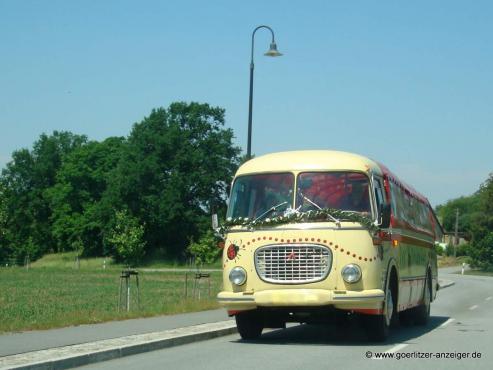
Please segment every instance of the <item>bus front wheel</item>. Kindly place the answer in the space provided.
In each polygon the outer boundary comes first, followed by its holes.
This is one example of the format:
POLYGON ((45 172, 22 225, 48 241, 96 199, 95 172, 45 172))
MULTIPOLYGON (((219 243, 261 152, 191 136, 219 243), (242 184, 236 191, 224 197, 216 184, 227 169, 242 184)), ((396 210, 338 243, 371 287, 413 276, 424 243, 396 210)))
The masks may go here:
POLYGON ((392 279, 387 285, 382 315, 369 315, 365 317, 365 327, 368 338, 372 341, 381 342, 386 340, 389 334, 391 324, 395 321, 396 313, 396 296, 392 279))
POLYGON ((263 328, 263 321, 261 317, 256 310, 239 313, 235 316, 236 323, 238 331, 242 339, 246 340, 250 340, 257 339, 261 335, 263 328))
POLYGON ((423 300, 422 304, 417 307, 413 309, 414 322, 418 325, 426 325, 428 322, 430 317, 431 295, 431 275, 429 272, 427 275, 426 282, 424 286, 423 296, 423 300))

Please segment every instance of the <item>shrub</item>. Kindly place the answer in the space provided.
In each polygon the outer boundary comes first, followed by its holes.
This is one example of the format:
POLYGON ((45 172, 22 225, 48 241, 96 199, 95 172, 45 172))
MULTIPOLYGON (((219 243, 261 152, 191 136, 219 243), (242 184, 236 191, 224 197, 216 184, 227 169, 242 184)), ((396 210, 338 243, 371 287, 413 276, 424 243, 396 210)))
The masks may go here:
POLYGON ((214 234, 212 230, 208 230, 202 238, 200 238, 198 242, 191 241, 190 245, 187 247, 187 251, 194 256, 197 265, 210 264, 216 261, 221 254, 221 250, 218 246, 218 238, 214 234))
MULTIPOLYGON (((462 256, 468 256, 470 247, 469 243, 465 243, 458 245, 456 248, 455 254, 457 257, 462 256)), ((455 247, 452 245, 448 245, 445 251, 445 255, 448 256, 454 256, 454 251, 455 247)))
POLYGON ((116 253, 116 259, 123 262, 129 266, 134 266, 139 263, 144 254, 145 242, 143 238, 144 236, 144 226, 139 224, 138 220, 130 215, 127 211, 117 211, 115 224, 106 239, 106 242, 113 247, 116 253))
POLYGON ((472 245, 469 251, 471 267, 489 271, 493 270, 493 232, 489 232, 486 236, 477 242, 472 245))
POLYGON ((435 250, 437 254, 437 255, 442 256, 444 254, 445 250, 445 248, 441 245, 439 244, 441 243, 435 243, 435 250))

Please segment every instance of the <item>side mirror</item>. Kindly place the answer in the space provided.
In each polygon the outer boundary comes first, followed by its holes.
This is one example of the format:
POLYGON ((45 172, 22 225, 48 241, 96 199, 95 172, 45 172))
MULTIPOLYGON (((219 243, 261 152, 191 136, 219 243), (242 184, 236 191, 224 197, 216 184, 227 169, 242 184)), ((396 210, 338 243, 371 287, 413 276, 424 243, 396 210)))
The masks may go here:
POLYGON ((382 228, 387 228, 390 226, 391 212, 391 206, 388 202, 381 207, 379 217, 380 221, 380 225, 378 225, 382 228))

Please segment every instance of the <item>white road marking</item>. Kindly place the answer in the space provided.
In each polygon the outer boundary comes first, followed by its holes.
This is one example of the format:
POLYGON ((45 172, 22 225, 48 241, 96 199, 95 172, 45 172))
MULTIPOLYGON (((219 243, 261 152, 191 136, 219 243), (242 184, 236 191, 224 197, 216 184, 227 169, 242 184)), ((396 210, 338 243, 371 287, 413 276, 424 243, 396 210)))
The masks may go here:
POLYGON ((446 326, 455 320, 454 318, 449 318, 448 320, 440 325, 440 327, 444 327, 446 326))
POLYGON ((474 305, 468 308, 471 310, 474 310, 478 308, 478 305, 474 305))
POLYGON ((406 347, 407 345, 408 347, 408 344, 402 343, 403 344, 399 344, 384 352, 387 353, 394 353, 406 347))
MULTIPOLYGON (((401 350, 409 345, 410 344, 404 343, 400 343, 402 344, 398 344, 383 353, 395 353, 401 350)), ((449 319, 440 325, 440 327, 444 327, 456 320, 453 318, 449 318, 449 319)), ((378 358, 372 357, 373 360, 381 360, 384 358, 378 358)), ((474 309, 478 307, 479 306, 473 306, 469 309, 474 309)))
POLYGON ((488 297, 484 300, 488 301, 492 299, 493 299, 493 297, 491 296, 488 297))
MULTIPOLYGON (((394 353, 408 346, 408 344, 402 343, 403 344, 398 344, 393 347, 390 349, 384 352, 385 353, 394 353)), ((370 359, 375 360, 382 360, 384 359, 380 357, 380 358, 373 357, 370 359)))

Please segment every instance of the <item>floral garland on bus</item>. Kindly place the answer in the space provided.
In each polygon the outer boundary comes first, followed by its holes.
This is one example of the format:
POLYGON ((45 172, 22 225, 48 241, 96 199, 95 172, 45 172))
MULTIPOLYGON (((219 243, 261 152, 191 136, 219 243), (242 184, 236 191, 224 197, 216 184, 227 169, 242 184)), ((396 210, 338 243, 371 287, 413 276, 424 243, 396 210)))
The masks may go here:
POLYGON ((345 211, 337 209, 324 208, 319 210, 310 210, 305 212, 293 211, 289 212, 284 215, 269 218, 267 217, 257 221, 247 218, 237 217, 239 218, 228 218, 218 229, 219 234, 224 235, 232 226, 243 226, 251 230, 258 228, 270 226, 274 226, 292 223, 315 222, 340 220, 359 223, 370 232, 375 232, 378 228, 370 217, 361 214, 357 212, 345 211))

